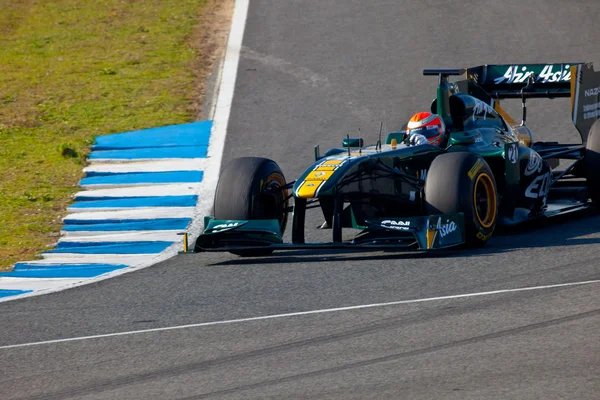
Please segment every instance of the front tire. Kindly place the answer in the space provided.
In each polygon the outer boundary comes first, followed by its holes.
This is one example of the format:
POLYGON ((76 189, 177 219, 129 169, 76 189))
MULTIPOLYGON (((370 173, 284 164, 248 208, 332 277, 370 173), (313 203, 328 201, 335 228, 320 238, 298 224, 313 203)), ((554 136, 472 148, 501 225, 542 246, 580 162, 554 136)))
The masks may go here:
MULTIPOLYGON (((270 159, 255 157, 245 157, 235 159, 222 171, 217 185, 214 202, 214 218, 220 220, 242 220, 275 219, 279 221, 280 230, 283 236, 287 222, 287 213, 285 209, 287 205, 287 190, 281 189, 286 183, 284 175, 278 165, 270 159)), ((234 251, 230 252, 243 257, 258 256, 265 256, 272 253, 273 249, 252 249, 254 250, 234 251)))
POLYGON ((434 159, 428 172, 425 187, 425 200, 427 212, 431 214, 463 213, 465 226, 465 241, 468 246, 477 247, 484 245, 493 233, 498 218, 498 198, 495 180, 490 168, 486 161, 478 155, 467 152, 453 152, 440 155, 434 159))

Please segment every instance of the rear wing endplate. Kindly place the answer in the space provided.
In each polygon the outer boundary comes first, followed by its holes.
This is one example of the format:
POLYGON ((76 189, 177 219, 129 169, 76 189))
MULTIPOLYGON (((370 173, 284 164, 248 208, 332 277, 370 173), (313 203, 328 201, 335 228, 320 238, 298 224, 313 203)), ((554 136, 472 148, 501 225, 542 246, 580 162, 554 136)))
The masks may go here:
POLYGON ((595 72, 592 63, 588 63, 572 67, 571 91, 572 95, 571 97, 572 117, 573 123, 579 132, 582 138, 582 142, 586 143, 588 134, 594 122, 600 118, 600 71, 595 72))

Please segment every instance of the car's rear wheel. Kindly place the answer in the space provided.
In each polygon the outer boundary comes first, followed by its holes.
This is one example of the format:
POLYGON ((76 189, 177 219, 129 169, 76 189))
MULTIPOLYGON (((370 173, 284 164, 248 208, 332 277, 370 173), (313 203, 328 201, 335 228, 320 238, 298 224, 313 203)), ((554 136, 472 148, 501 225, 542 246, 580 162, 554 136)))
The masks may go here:
POLYGON ((425 200, 427 212, 431 214, 464 213, 465 239, 467 245, 477 247, 485 244, 493 232, 497 221, 498 213, 498 198, 495 180, 490 168, 483 158, 475 154, 467 152, 454 152, 440 155, 434 159, 428 172, 425 187, 425 200))
POLYGON ((597 120, 590 129, 587 140, 585 154, 585 167, 587 184, 588 188, 589 196, 595 204, 596 208, 600 208, 600 120, 597 120))
MULTIPOLYGON (((244 157, 235 159, 222 171, 216 189, 214 204, 214 218, 220 220, 241 220, 278 219, 282 235, 287 223, 287 211, 286 213, 288 191, 280 188, 286 185, 285 178, 279 166, 272 160, 256 157, 244 157)), ((247 257, 252 256, 265 256, 271 254, 273 249, 259 249, 232 251, 233 254, 247 257)))

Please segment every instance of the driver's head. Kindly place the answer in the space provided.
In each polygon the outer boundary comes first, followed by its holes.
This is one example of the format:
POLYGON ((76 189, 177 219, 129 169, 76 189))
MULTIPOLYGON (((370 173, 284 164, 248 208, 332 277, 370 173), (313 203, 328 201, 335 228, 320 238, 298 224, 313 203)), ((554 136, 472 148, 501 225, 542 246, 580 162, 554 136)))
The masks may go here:
POLYGON ((407 125, 407 135, 419 134, 425 136, 430 144, 435 145, 440 145, 444 139, 445 125, 442 119, 439 115, 428 112, 418 112, 409 121, 407 125))

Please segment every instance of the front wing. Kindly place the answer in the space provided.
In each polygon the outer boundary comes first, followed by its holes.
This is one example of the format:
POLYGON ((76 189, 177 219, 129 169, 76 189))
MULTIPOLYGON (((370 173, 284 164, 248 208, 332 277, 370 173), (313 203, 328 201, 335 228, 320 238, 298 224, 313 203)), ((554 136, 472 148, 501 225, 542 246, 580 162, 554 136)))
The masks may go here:
POLYGON ((363 249, 367 250, 382 249, 395 249, 414 248, 424 250, 432 250, 457 246, 465 242, 463 213, 411 217, 407 218, 389 218, 369 219, 360 233, 350 240, 337 242, 299 243, 284 243, 278 220, 216 220, 211 217, 205 217, 205 229, 197 239, 193 248, 193 252, 216 251, 239 251, 263 249, 283 250, 302 249, 363 249))

